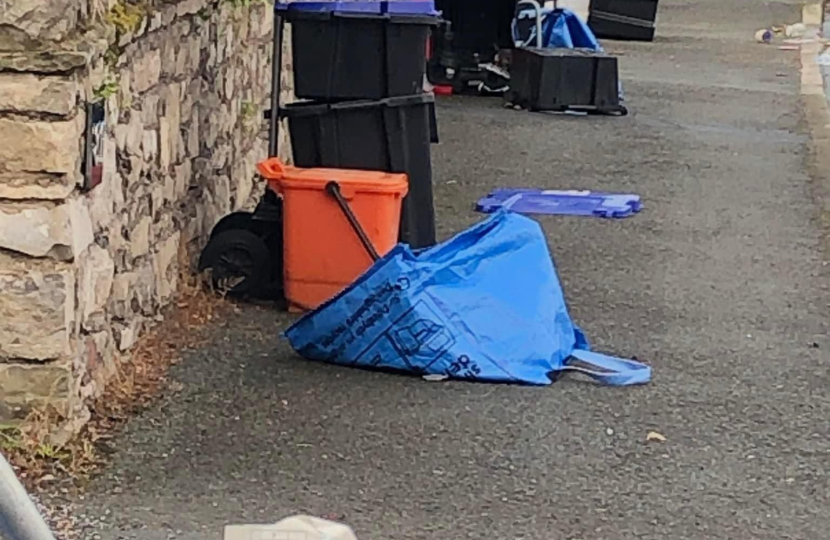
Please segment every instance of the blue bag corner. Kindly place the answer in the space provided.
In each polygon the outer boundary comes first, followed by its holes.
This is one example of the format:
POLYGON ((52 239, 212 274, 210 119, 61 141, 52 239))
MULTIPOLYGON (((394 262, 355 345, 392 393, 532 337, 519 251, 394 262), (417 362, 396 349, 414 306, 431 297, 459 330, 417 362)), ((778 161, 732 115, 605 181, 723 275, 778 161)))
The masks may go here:
POLYGON ((580 371, 608 385, 640 384, 650 380, 650 368, 640 363, 590 353, 583 333, 573 324, 540 224, 521 215, 499 211, 446 242, 414 254, 407 245, 399 245, 373 265, 354 284, 316 310, 304 316, 284 333, 294 350, 307 359, 361 367, 398 370, 420 374, 444 375, 457 379, 549 385, 553 371, 580 371))

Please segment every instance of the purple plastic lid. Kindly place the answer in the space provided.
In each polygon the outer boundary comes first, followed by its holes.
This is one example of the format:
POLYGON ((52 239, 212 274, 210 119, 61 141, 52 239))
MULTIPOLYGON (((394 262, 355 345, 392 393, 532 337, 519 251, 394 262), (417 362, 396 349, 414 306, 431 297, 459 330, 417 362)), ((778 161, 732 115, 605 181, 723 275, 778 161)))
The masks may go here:
POLYGON ((275 3, 275 10, 282 11, 322 12, 356 13, 381 14, 416 15, 435 16, 439 14, 435 9, 434 0, 394 0, 372 1, 294 1, 289 3, 279 2, 275 3))
POLYGON ((295 1, 288 3, 277 2, 275 6, 276 10, 281 11, 325 12, 345 12, 360 13, 381 14, 381 2, 375 1, 295 1))
POLYGON ((386 0, 382 2, 382 12, 390 14, 415 15, 439 16, 439 12, 435 8, 434 0, 386 0))
POLYGON ((525 189, 496 189, 477 202, 476 211, 483 213, 491 213, 503 208, 519 213, 585 216, 595 216, 609 218, 625 218, 642 210, 643 206, 640 196, 633 194, 619 194, 602 192, 525 189))

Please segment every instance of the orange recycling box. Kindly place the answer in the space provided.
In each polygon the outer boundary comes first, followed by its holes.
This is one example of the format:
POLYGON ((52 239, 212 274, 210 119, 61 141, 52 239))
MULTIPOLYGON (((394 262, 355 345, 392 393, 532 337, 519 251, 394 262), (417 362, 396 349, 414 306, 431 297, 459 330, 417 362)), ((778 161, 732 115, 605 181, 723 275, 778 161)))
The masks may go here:
POLYGON ((390 251, 397 243, 402 201, 408 190, 407 175, 372 171, 316 168, 301 168, 285 165, 275 157, 258 164, 259 173, 268 181, 270 188, 283 196, 284 288, 291 312, 314 309, 340 292, 353 282, 374 263, 372 259, 335 198, 326 191, 326 185, 333 180, 339 184, 340 191, 377 252, 382 256, 390 251))

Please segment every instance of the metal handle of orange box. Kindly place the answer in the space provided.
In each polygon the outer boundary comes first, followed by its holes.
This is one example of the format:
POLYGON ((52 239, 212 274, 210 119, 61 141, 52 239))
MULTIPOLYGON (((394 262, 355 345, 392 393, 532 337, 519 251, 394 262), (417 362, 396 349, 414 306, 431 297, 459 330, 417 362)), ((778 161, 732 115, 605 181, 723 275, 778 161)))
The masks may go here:
POLYGON ((346 199, 341 192, 340 185, 335 181, 329 181, 326 185, 325 189, 335 200, 363 245, 365 249, 374 262, 380 259, 379 255, 365 231, 360 224, 357 218, 351 209, 346 199))

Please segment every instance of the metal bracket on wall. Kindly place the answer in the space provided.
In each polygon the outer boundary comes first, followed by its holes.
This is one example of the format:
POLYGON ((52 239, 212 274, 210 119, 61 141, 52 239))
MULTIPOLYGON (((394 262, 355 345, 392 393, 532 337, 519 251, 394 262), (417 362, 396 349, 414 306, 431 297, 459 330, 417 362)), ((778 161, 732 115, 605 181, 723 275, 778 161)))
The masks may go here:
POLYGON ((86 117, 86 124, 84 132, 84 154, 82 166, 83 179, 82 190, 87 192, 102 183, 104 163, 103 142, 106 130, 106 112, 105 101, 88 102, 85 109, 86 117))

